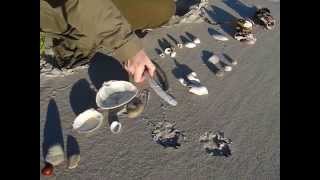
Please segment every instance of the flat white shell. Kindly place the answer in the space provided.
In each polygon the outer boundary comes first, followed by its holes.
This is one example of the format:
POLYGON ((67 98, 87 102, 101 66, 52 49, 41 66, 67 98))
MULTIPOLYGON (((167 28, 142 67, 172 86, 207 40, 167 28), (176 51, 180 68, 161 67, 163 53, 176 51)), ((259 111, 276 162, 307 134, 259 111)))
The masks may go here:
POLYGON ((45 158, 45 161, 53 165, 54 166, 56 166, 60 164, 65 160, 64 157, 64 152, 61 145, 59 144, 55 144, 57 145, 54 145, 50 147, 49 146, 48 152, 45 158))
POLYGON ((192 42, 189 42, 185 44, 185 47, 190 48, 195 48, 196 46, 196 44, 192 42))
POLYGON ((137 87, 135 86, 131 83, 127 81, 122 81, 110 80, 112 81, 105 82, 101 88, 99 90, 96 96, 96 100, 97 106, 103 109, 113 109, 121 106, 128 103, 129 102, 137 95, 138 91, 137 87))
POLYGON ((196 38, 196 40, 195 38, 193 42, 196 44, 200 44, 201 42, 199 38, 196 38))
POLYGON ((170 57, 176 57, 176 53, 177 54, 174 50, 172 53, 171 51, 170 57))
POLYGON ((94 109, 89 109, 79 114, 76 118, 73 123, 73 129, 79 132, 80 133, 89 133, 94 131, 99 128, 102 124, 103 120, 103 115, 94 109))
POLYGON ((226 72, 232 71, 232 67, 230 66, 225 66, 224 69, 226 72))
POLYGON ((178 42, 177 47, 181 49, 182 47, 183 49, 183 44, 179 43, 178 42))
POLYGON ((73 169, 77 167, 80 161, 80 155, 78 154, 73 154, 75 155, 71 155, 68 160, 68 167, 69 169, 73 169))
POLYGON ((226 36, 218 34, 216 34, 212 35, 213 38, 220 41, 228 41, 229 40, 226 36))
POLYGON ((208 63, 209 62, 213 64, 218 64, 220 60, 220 59, 217 55, 213 55, 208 59, 208 63))
POLYGON ((196 73, 193 72, 193 73, 188 74, 187 77, 190 81, 195 81, 199 83, 200 83, 200 81, 197 77, 196 73))
POLYGON ((200 95, 204 95, 208 94, 208 91, 206 87, 204 86, 199 86, 201 87, 196 86, 192 86, 189 90, 189 92, 194 94, 198 95, 202 96, 200 95))
POLYGON ((120 133, 122 127, 121 123, 117 121, 113 121, 110 126, 110 129, 112 133, 116 134, 120 133))
POLYGON ((164 53, 168 55, 172 52, 171 48, 166 48, 164 52, 164 53))

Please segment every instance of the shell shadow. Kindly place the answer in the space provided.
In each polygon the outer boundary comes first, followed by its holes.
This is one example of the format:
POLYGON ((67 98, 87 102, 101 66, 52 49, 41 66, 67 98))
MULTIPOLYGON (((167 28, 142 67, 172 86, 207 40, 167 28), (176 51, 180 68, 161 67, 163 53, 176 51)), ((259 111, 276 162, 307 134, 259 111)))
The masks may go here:
POLYGON ((172 71, 173 75, 177 78, 175 79, 183 78, 183 79, 189 74, 194 71, 188 66, 184 64, 180 64, 176 59, 174 59, 175 67, 172 71))
POLYGON ((72 155, 80 155, 80 150, 79 145, 76 139, 76 138, 71 135, 68 135, 67 138, 67 156, 68 160, 72 155))
POLYGON ((96 93, 92 88, 91 90, 89 82, 85 79, 81 79, 75 83, 72 88, 70 94, 69 98, 71 107, 73 111, 76 115, 78 115, 88 109, 97 107, 95 101, 96 93))
POLYGON ((50 99, 47 110, 46 121, 44 128, 44 134, 42 147, 43 155, 44 159, 47 156, 48 150, 51 146, 56 145, 60 145, 64 150, 64 145, 63 134, 61 126, 61 123, 59 111, 56 103, 54 99, 50 99))
POLYGON ((252 6, 250 7, 245 4, 239 0, 223 0, 224 3, 239 14, 242 18, 252 18, 257 9, 255 6, 252 6))
POLYGON ((119 61, 112 57, 101 53, 96 53, 94 57, 92 58, 88 69, 88 73, 90 78, 90 80, 95 87, 96 89, 100 89, 102 85, 105 81, 114 80, 118 80, 129 81, 129 78, 128 74, 123 67, 119 62, 119 61))

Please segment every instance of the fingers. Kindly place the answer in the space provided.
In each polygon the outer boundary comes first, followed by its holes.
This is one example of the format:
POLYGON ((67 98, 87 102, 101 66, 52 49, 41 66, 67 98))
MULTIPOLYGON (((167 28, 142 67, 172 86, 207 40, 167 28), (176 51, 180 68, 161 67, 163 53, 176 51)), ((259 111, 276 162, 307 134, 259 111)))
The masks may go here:
POLYGON ((144 79, 144 78, 143 74, 145 70, 145 66, 139 66, 135 69, 134 76, 134 81, 137 83, 139 83, 143 81, 144 79))

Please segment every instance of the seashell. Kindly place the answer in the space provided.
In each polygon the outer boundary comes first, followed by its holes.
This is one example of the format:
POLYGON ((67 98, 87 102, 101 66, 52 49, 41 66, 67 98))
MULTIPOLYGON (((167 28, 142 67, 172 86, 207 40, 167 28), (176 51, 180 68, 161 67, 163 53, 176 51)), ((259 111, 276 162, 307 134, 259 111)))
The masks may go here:
POLYGON ((230 63, 233 65, 237 65, 239 63, 235 60, 230 63))
POLYGON ((208 63, 209 62, 213 64, 218 64, 220 60, 220 59, 217 55, 213 55, 208 59, 208 63))
POLYGON ((228 41, 229 40, 226 36, 218 34, 216 34, 212 35, 213 38, 220 41, 228 41))
POLYGON ((252 45, 256 43, 256 38, 251 38, 243 41, 245 44, 252 45))
POLYGON ((178 43, 177 46, 178 48, 182 49, 183 48, 183 44, 182 43, 178 43))
POLYGON ((112 133, 116 134, 120 133, 122 126, 122 124, 121 123, 117 121, 113 121, 110 126, 110 129, 112 133))
POLYGON ((199 38, 196 38, 192 41, 196 44, 200 44, 201 42, 199 38))
POLYGON ((80 155, 79 154, 75 154, 71 156, 70 156, 68 160, 68 167, 69 169, 73 169, 77 167, 80 161, 80 155))
POLYGON ((190 48, 195 48, 196 46, 196 44, 192 42, 189 42, 185 44, 185 47, 190 48))
POLYGON ((247 20, 245 20, 244 24, 243 22, 243 27, 250 29, 253 27, 253 23, 247 20))
POLYGON ((166 48, 164 52, 166 55, 171 55, 169 54, 173 51, 172 50, 171 48, 166 48))
POLYGON ((60 164, 65 160, 64 157, 64 152, 62 146, 59 144, 58 144, 51 146, 48 150, 48 152, 45 158, 45 161, 51 164, 51 165, 56 166, 60 164))
POLYGON ((187 75, 187 79, 191 81, 195 81, 199 83, 200 83, 200 81, 197 77, 196 79, 197 76, 196 73, 192 72, 194 73, 191 73, 187 75))
POLYGON ((174 58, 174 56, 175 58, 177 53, 174 51, 173 50, 170 54, 170 57, 174 58))
POLYGON ((105 82, 101 88, 99 90, 96 96, 96 103, 99 108, 104 109, 113 109, 121 106, 130 102, 133 98, 137 96, 138 92, 138 90, 136 86, 131 83, 127 81, 110 80, 112 81, 105 82))
POLYGON ((201 87, 197 86, 192 86, 189 90, 189 92, 194 94, 202 96, 200 95, 204 95, 208 94, 208 90, 207 89, 205 86, 199 86, 201 87))
POLYGON ((178 80, 183 86, 187 86, 187 84, 185 80, 186 79, 180 78, 178 80))
POLYGON ((104 116, 99 112, 92 108, 91 108, 79 114, 76 118, 73 123, 73 129, 79 132, 80 133, 89 133, 94 131, 100 127, 102 125, 104 116))
POLYGON ((166 54, 162 53, 158 55, 162 58, 166 57, 165 56, 165 55, 166 54))
POLYGON ((225 66, 224 69, 224 71, 228 72, 232 71, 232 67, 230 66, 225 66))

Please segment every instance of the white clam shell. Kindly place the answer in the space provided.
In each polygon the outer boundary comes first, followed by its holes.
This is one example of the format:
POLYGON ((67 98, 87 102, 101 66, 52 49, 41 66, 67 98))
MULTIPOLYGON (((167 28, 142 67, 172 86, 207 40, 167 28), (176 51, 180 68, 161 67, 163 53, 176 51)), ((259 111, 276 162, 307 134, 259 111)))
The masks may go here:
POLYGON ((199 86, 201 87, 197 86, 192 86, 189 90, 189 92, 194 94, 202 96, 200 95, 204 95, 208 94, 208 90, 207 89, 205 86, 199 86))
POLYGON ((243 23, 243 27, 248 28, 252 28, 253 26, 252 22, 251 22, 247 20, 246 20, 244 24, 243 23))
POLYGON ((182 43, 178 43, 177 46, 178 48, 182 49, 183 48, 183 44, 182 43))
POLYGON ((189 42, 185 44, 185 47, 188 48, 195 48, 196 46, 196 44, 192 42, 189 42))
POLYGON ((79 114, 76 118, 73 123, 73 129, 79 132, 80 133, 89 133, 94 131, 99 128, 102 124, 103 122, 103 118, 104 118, 102 114, 94 109, 89 109, 79 114))
POLYGON ((121 106, 128 103, 129 102, 138 94, 138 90, 136 86, 131 83, 127 81, 110 80, 112 81, 104 82, 103 86, 99 89, 99 90, 96 96, 96 100, 97 106, 103 109, 113 109, 121 106))
POLYGON ((122 124, 121 123, 117 121, 113 121, 110 126, 110 129, 112 133, 117 134, 121 132, 122 124))
POLYGON ((199 38, 197 38, 192 41, 196 44, 200 44, 201 42, 199 38))
POLYGON ((220 59, 217 55, 213 55, 208 59, 208 63, 209 62, 213 64, 218 64, 220 60, 220 59))
POLYGON ((54 166, 56 166, 60 164, 65 160, 64 157, 64 152, 62 146, 59 144, 58 144, 51 146, 48 150, 48 152, 45 158, 45 161, 53 165, 54 166))
POLYGON ((213 38, 220 41, 228 41, 229 40, 226 36, 218 34, 216 34, 212 35, 213 38))
POLYGON ((171 51, 172 52, 171 48, 166 48, 164 52, 165 54, 170 55, 171 51))
POLYGON ((178 54, 174 51, 170 53, 170 57, 176 57, 176 54, 178 54))
POLYGON ((224 71, 228 72, 232 71, 232 67, 230 66, 225 66, 224 69, 224 71))

